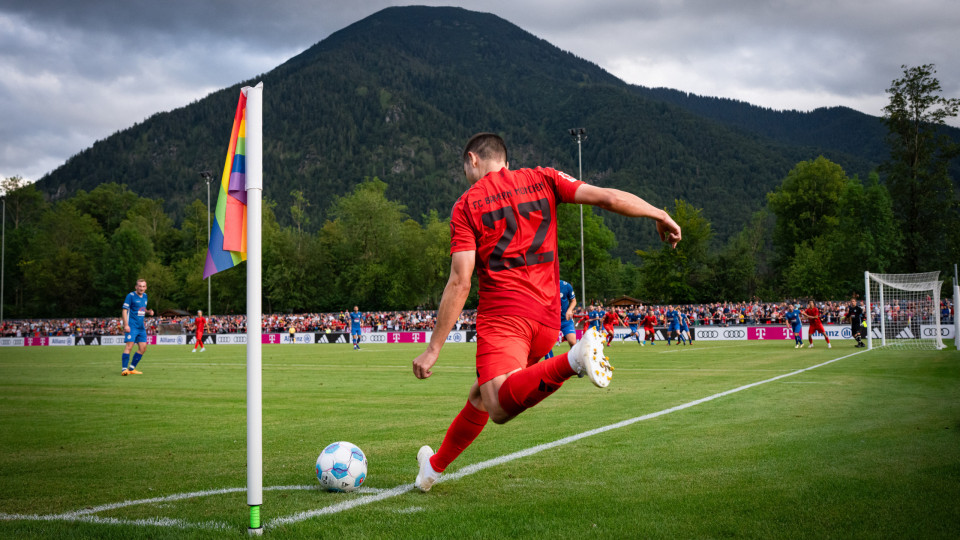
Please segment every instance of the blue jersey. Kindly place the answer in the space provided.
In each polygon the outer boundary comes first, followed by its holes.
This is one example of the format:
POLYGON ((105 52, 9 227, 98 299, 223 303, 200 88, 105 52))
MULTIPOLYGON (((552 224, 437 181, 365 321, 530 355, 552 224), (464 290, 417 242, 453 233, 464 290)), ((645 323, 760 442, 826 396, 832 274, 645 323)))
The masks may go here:
POLYGON ((595 310, 589 312, 589 319, 591 319, 589 326, 597 329, 598 330, 602 330, 602 322, 605 312, 601 310, 595 310))
POLYGON ((669 320, 669 326, 673 327, 675 326, 679 326, 680 318, 679 313, 675 310, 671 310, 666 313, 666 315, 669 320))
POLYGON ((128 323, 132 331, 141 330, 145 330, 144 318, 146 314, 148 298, 146 292, 141 296, 134 292, 130 292, 127 296, 123 304, 122 309, 128 310, 128 323))
POLYGON ((687 313, 681 311, 680 316, 680 325, 683 330, 689 331, 689 317, 687 313))
POLYGON ((351 324, 352 329, 360 329, 363 318, 363 314, 357 311, 354 311, 349 313, 351 324))
POLYGON ((802 330, 802 319, 799 310, 795 309, 791 311, 786 312, 785 316, 786 320, 790 323, 794 331, 798 331, 802 330))
POLYGON ((640 313, 632 312, 627 314, 626 319, 629 326, 634 329, 639 323, 642 317, 638 314, 640 313))
POLYGON ((571 301, 575 299, 575 295, 574 290, 571 284, 561 279, 559 282, 560 304, 561 302, 560 313, 561 320, 564 320, 570 305, 571 301))

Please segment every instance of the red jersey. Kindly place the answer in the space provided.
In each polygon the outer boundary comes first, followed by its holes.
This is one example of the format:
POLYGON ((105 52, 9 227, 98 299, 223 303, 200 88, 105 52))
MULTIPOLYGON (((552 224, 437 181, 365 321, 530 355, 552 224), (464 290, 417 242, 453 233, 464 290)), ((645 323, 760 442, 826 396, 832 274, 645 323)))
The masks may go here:
POLYGON ((559 202, 572 202, 577 189, 583 182, 551 168, 511 170, 505 168, 488 174, 479 180, 460 197, 453 207, 450 224, 451 234, 451 253, 476 250, 476 267, 479 283, 478 315, 514 315, 533 319, 550 328, 559 328, 560 295, 559 290, 559 266, 557 256, 557 236, 556 207, 559 202))
POLYGON ((643 318, 642 323, 645 328, 652 328, 656 325, 657 321, 656 317, 652 315, 649 315, 643 318))
POLYGON ((610 326, 619 321, 619 317, 614 311, 609 311, 605 313, 603 320, 603 326, 610 326))
POLYGON ((815 320, 820 321, 820 311, 815 307, 805 309, 805 313, 811 321, 815 320))
POLYGON ((202 334, 205 328, 206 320, 204 317, 197 317, 195 320, 196 334, 202 334))

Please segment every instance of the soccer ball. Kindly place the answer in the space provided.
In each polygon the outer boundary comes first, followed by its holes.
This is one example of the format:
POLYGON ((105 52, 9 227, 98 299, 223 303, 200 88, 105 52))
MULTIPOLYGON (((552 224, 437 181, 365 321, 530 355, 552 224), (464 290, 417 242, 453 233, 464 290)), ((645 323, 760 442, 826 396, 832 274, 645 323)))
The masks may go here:
POLYGON ((319 482, 329 491, 350 492, 355 490, 362 486, 366 477, 368 461, 365 455, 361 449, 350 442, 341 441, 330 444, 320 453, 316 463, 316 474, 319 482))

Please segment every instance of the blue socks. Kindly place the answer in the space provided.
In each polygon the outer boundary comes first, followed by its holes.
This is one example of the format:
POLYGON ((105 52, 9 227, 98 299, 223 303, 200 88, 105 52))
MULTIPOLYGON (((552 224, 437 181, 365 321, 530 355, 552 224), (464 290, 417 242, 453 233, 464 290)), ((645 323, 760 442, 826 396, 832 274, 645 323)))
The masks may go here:
POLYGON ((138 352, 134 354, 132 358, 131 367, 131 368, 135 368, 142 357, 142 355, 138 352))
POLYGON ((122 354, 122 370, 126 370, 129 364, 130 358, 130 356, 127 352, 126 354, 122 354))

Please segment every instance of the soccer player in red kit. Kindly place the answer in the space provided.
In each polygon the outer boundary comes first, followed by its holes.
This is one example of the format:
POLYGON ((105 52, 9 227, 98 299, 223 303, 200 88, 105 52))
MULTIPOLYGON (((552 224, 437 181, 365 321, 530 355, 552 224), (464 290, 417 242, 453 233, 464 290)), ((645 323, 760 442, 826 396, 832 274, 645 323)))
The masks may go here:
POLYGON ((657 319, 654 313, 654 310, 651 306, 646 316, 642 319, 642 323, 644 330, 644 338, 643 345, 645 345, 648 337, 652 346, 655 340, 655 326, 657 323, 657 319))
POLYGON ((587 376, 596 387, 607 387, 613 371, 603 356, 602 337, 592 328, 566 353, 539 361, 555 344, 560 326, 559 266, 557 256, 557 204, 562 202, 594 205, 627 216, 653 218, 661 238, 674 246, 681 238, 681 230, 669 215, 631 194, 618 190, 591 186, 551 168, 509 170, 506 145, 499 136, 483 132, 469 139, 462 156, 465 175, 471 185, 454 204, 451 217, 451 272, 440 301, 434 330, 426 350, 411 362, 415 377, 423 380, 434 374, 431 370, 470 293, 472 275, 476 269, 479 285, 476 367, 478 377, 469 390, 466 404, 450 425, 436 453, 426 444, 417 453, 419 469, 414 485, 422 491, 428 491, 444 471, 478 436, 489 419, 501 425, 551 395, 568 379, 577 375, 587 376))
POLYGON ((197 352, 197 347, 199 347, 201 352, 205 352, 203 340, 204 329, 207 321, 203 316, 202 311, 198 309, 197 315, 194 321, 194 325, 196 336, 195 345, 192 352, 197 352))
POLYGON ((606 345, 610 346, 614 336, 614 324, 623 324, 619 316, 614 309, 612 309, 604 313, 603 322, 603 327, 606 334, 606 345))
POLYGON ((808 336, 809 340, 809 347, 813 349, 813 333, 816 331, 820 332, 825 338, 828 348, 832 348, 832 346, 820 318, 820 313, 813 301, 810 301, 807 308, 803 313, 805 317, 809 322, 808 336))

